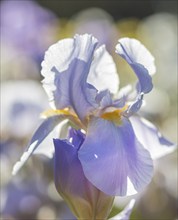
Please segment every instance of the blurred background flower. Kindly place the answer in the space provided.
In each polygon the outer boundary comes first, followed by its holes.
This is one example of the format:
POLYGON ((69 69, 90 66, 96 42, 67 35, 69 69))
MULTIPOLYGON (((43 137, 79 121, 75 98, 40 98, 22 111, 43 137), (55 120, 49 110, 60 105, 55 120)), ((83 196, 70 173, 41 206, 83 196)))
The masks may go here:
POLYGON ((81 11, 75 15, 72 19, 74 22, 74 27, 73 34, 77 33, 80 34, 86 34, 84 33, 92 34, 97 38, 99 43, 98 47, 104 44, 106 45, 106 49, 111 53, 115 50, 115 46, 114 46, 118 39, 118 31, 115 26, 114 24, 114 20, 111 15, 104 10, 100 8, 91 8, 81 11))
MULTIPOLYGON (((145 97, 148 104, 143 107, 141 114, 159 127, 162 133, 173 142, 177 143, 177 20, 177 1, 135 1, 112 1, 62 0, 58 1, 24 0, 5 0, 0 2, 1 18, 1 128, 1 148, 0 152, 1 166, 1 211, 2 219, 9 220, 40 219, 75 219, 56 191, 53 181, 53 159, 49 160, 43 156, 34 156, 16 177, 12 178, 11 173, 14 163, 18 160, 34 130, 38 126, 40 113, 48 107, 47 99, 40 83, 41 78, 40 71, 44 53, 50 45, 65 37, 72 37, 76 33, 91 33, 102 43, 106 44, 107 49, 113 56, 118 69, 121 83, 120 87, 135 81, 134 75, 128 65, 114 53, 114 49, 119 37, 134 37, 141 41, 151 52, 155 57, 157 72, 153 78, 154 90, 145 97)), ((177 218, 178 199, 177 182, 177 151, 156 161, 156 169, 153 181, 144 192, 135 196, 122 198, 116 198, 111 217, 120 212, 132 197, 137 199, 131 219, 153 220, 158 219, 173 220, 177 218)))
MULTIPOLYGON (((43 58, 45 50, 56 40, 56 33, 59 28, 59 21, 53 12, 40 6, 34 1, 29 0, 25 1, 15 0, 6 0, 1 2, 1 31, 2 55, 2 66, 3 68, 2 75, 4 78, 8 78, 8 72, 12 71, 11 77, 13 75, 17 76, 21 75, 23 77, 30 77, 35 75, 33 70, 35 66, 40 67, 40 64, 43 58), (14 70, 9 69, 7 63, 11 63, 11 68, 14 64, 14 70), (15 74, 16 68, 18 65, 18 72, 21 72, 15 74), (28 69, 30 66, 30 72, 28 69), (28 65, 28 68, 25 66, 28 65)), ((39 78, 39 68, 35 71, 39 78)))

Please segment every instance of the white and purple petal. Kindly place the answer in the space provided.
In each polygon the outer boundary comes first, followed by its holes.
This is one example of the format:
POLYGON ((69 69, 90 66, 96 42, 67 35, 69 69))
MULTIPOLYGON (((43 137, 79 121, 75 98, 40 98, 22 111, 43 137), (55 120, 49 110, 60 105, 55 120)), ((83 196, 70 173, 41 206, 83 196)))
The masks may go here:
POLYGON ((116 53, 118 54, 125 59, 134 71, 138 79, 138 82, 136 86, 137 93, 137 97, 135 99, 130 105, 125 115, 129 116, 138 111, 140 108, 142 104, 142 96, 147 93, 151 91, 153 87, 151 75, 153 75, 154 74, 156 69, 154 63, 154 58, 151 54, 138 40, 134 39, 127 38, 123 38, 119 40, 119 44, 116 45, 116 53))
MULTIPOLYGON (((125 38, 123 38, 119 40, 119 44, 116 45, 116 53, 118 54, 125 59, 132 68, 134 71, 138 79, 139 83, 139 93, 147 93, 151 91, 153 86, 151 77, 149 74, 149 66, 147 65, 145 65, 147 57, 148 55, 148 61, 151 55, 147 50, 140 42, 135 39, 125 38), (141 59, 143 55, 144 59, 144 60, 141 59)), ((154 64, 153 61, 150 65, 152 66, 154 64)))
POLYGON ((117 53, 121 56, 130 64, 137 63, 142 65, 148 70, 149 74, 150 75, 151 75, 155 74, 156 70, 155 63, 154 65, 154 60, 155 60, 151 53, 146 49, 144 45, 140 43, 141 42, 137 40, 132 38, 123 38, 119 39, 119 44, 117 44, 116 49, 116 53, 117 53))
POLYGON ((94 53, 94 58, 92 63, 91 66, 87 81, 91 84, 96 87, 96 89, 100 91, 104 90, 108 90, 112 93, 114 94, 118 91, 119 87, 119 77, 117 71, 116 66, 112 57, 107 51, 104 45, 101 45, 94 53))
POLYGON ((150 152, 152 159, 157 159, 163 156, 172 152, 176 149, 176 145, 172 143, 164 137, 163 137, 159 131, 152 123, 145 119, 138 116, 133 116, 129 118, 131 122, 135 133, 138 139, 146 149, 150 152))
POLYGON ((107 194, 121 196, 133 194, 144 189, 148 185, 151 180, 153 167, 151 158, 149 152, 145 149, 143 147, 136 137, 130 122, 126 118, 122 120, 122 125, 117 126, 110 121, 97 118, 93 118, 90 122, 85 140, 79 151, 79 158, 83 167, 84 173, 89 180, 99 189, 107 194), (130 185, 133 190, 131 190, 130 185))
POLYGON ((52 102, 53 107, 60 109, 67 107, 72 107, 82 121, 89 111, 93 109, 96 104, 94 100, 97 91, 91 84, 87 83, 87 79, 90 68, 92 61, 94 52, 97 45, 97 40, 93 36, 85 34, 86 35, 77 35, 72 39, 68 39, 62 40, 55 44, 51 46, 45 54, 45 58, 42 64, 42 75, 45 77, 43 81, 43 85, 49 97, 50 102, 52 102))
MULTIPOLYGON (((33 153, 39 146, 43 141, 53 130, 59 123, 65 119, 65 116, 62 115, 58 116, 60 115, 55 116, 57 115, 50 117, 44 120, 40 126, 39 127, 34 134, 27 147, 25 152, 23 154, 18 162, 14 165, 12 173, 14 175, 18 174, 17 173, 22 167, 33 153)), ((50 148, 49 151, 51 151, 50 148)))
POLYGON ((68 123, 68 119, 67 119, 63 121, 62 121, 58 124, 56 126, 45 138, 40 144, 34 151, 33 154, 42 155, 47 156, 45 157, 52 158, 54 154, 53 138, 60 138, 64 137, 66 138, 67 136, 69 124, 68 123))

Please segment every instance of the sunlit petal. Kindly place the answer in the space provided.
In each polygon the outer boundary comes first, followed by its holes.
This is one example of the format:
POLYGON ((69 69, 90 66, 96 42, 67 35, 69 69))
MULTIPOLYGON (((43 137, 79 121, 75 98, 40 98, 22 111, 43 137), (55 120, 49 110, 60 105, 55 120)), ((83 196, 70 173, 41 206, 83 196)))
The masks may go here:
POLYGON ((112 57, 107 51, 104 45, 103 45, 96 50, 94 54, 94 58, 92 63, 91 66, 87 81, 91 84, 95 86, 99 91, 108 89, 110 92, 115 94, 118 91, 119 87, 119 78, 117 72, 116 66, 112 57))
POLYGON ((50 47, 46 53, 45 58, 42 64, 42 75, 45 77, 43 81, 43 85, 49 97, 50 102, 52 102, 53 107, 60 109, 67 107, 72 107, 82 121, 87 114, 94 106, 96 104, 94 100, 96 95, 97 90, 91 85, 87 83, 87 79, 93 57, 93 54, 97 44, 97 40, 90 35, 84 34, 86 35, 75 35, 74 39, 70 39, 62 40, 50 47))
POLYGON ((86 138, 82 146, 79 151, 79 158, 82 164, 83 169, 86 176, 94 185, 107 194, 112 195, 117 195, 122 196, 134 193, 129 190, 129 181, 133 184, 135 191, 143 190, 146 185, 151 181, 152 173, 152 161, 149 154, 147 150, 145 150, 137 139, 135 135, 132 127, 130 123, 127 119, 123 119, 122 124, 123 125, 117 126, 113 123, 109 121, 98 118, 93 118, 90 123, 88 129, 86 138))
POLYGON ((130 105, 125 115, 130 116, 139 110, 142 104, 142 99, 144 94, 149 93, 152 89, 153 87, 151 75, 156 72, 155 71, 154 58, 151 54, 138 40, 134 39, 127 38, 123 38, 119 40, 119 44, 116 45, 116 53, 117 53, 126 60, 131 67, 134 71, 138 79, 138 84, 137 82, 136 89, 138 94, 136 98, 130 105))
POLYGON ((130 38, 122 38, 120 39, 119 40, 119 44, 117 44, 116 49, 116 53, 117 53, 125 59, 129 64, 138 63, 144 66, 148 71, 150 75, 152 75, 156 72, 156 68, 154 62, 155 59, 154 58, 150 52, 146 49, 144 45, 139 42, 138 40, 130 38))
POLYGON ((138 139, 147 150, 149 150, 150 153, 152 158, 155 159, 156 159, 174 151, 176 147, 175 145, 162 136, 158 129, 150 122, 143 118, 136 116, 131 116, 130 119, 135 133, 138 139))
POLYGON ((33 136, 27 147, 26 151, 23 154, 18 162, 14 165, 12 173, 14 176, 18 172, 25 163, 35 150, 42 142, 53 130, 61 121, 65 119, 65 118, 62 114, 61 116, 57 115, 59 116, 53 116, 48 118, 44 121, 42 123, 36 131, 33 136))
MULTIPOLYGON (((149 74, 149 65, 144 65, 146 60, 150 58, 151 55, 143 45, 138 41, 134 39, 127 38, 123 38, 119 40, 119 44, 116 45, 116 52, 126 60, 132 68, 137 76, 139 81, 139 92, 147 93, 150 92, 153 86, 152 84, 152 80, 149 74), (144 58, 144 60, 141 59, 142 55, 144 58)), ((153 61, 151 64, 153 63, 154 65, 153 61)))
POLYGON ((36 154, 40 154, 45 156, 49 158, 52 158, 54 154, 54 150, 53 141, 54 138, 60 138, 64 135, 66 139, 67 135, 68 129, 67 129, 69 125, 68 124, 68 120, 66 119, 58 124, 46 137, 41 143, 34 151, 33 153, 36 154))

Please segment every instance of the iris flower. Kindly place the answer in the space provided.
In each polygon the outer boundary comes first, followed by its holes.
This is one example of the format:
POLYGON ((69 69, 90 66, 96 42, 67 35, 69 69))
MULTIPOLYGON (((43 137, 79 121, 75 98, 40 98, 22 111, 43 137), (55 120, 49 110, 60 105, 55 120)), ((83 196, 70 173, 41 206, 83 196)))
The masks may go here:
POLYGON ((171 151, 173 144, 164 138, 153 124, 142 118, 137 114, 143 103, 144 95, 150 92, 153 87, 151 74, 152 76, 155 72, 154 58, 146 48, 136 39, 124 38, 120 39, 116 47, 116 53, 122 57, 130 66, 136 75, 137 79, 136 85, 130 90, 126 88, 122 89, 118 92, 119 84, 118 76, 115 64, 111 56, 106 50, 104 45, 97 47, 98 41, 91 35, 86 34, 84 35, 75 35, 73 38, 61 40, 50 47, 46 53, 42 66, 43 86, 47 93, 52 109, 44 112, 43 115, 45 119, 35 133, 20 161, 14 166, 13 175, 17 172, 31 155, 49 135, 63 121, 67 119, 78 134, 75 136, 71 136, 70 131, 67 140, 54 139, 55 151, 55 158, 61 158, 55 164, 57 178, 60 176, 59 171, 63 161, 67 168, 63 167, 63 169, 73 168, 62 159, 72 157, 81 164, 82 179, 84 177, 96 188, 107 195, 112 196, 120 196, 131 195, 143 190, 151 181, 153 174, 153 159, 171 151), (80 140, 76 139, 80 135, 80 140))

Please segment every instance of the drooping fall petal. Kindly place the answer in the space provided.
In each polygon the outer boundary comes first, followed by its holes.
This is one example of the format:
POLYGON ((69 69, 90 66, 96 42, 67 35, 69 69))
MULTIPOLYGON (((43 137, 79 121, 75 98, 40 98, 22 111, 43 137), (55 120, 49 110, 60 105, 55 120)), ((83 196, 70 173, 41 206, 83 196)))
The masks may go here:
POLYGON ((87 132, 86 138, 84 142, 79 151, 79 158, 81 162, 84 172, 85 176, 99 189, 107 194, 121 196, 133 194, 144 189, 148 184, 151 180, 153 167, 151 158, 149 153, 142 145, 135 136, 134 131, 128 119, 123 119, 121 126, 116 126, 113 122, 99 118, 92 118, 89 125, 87 132))

